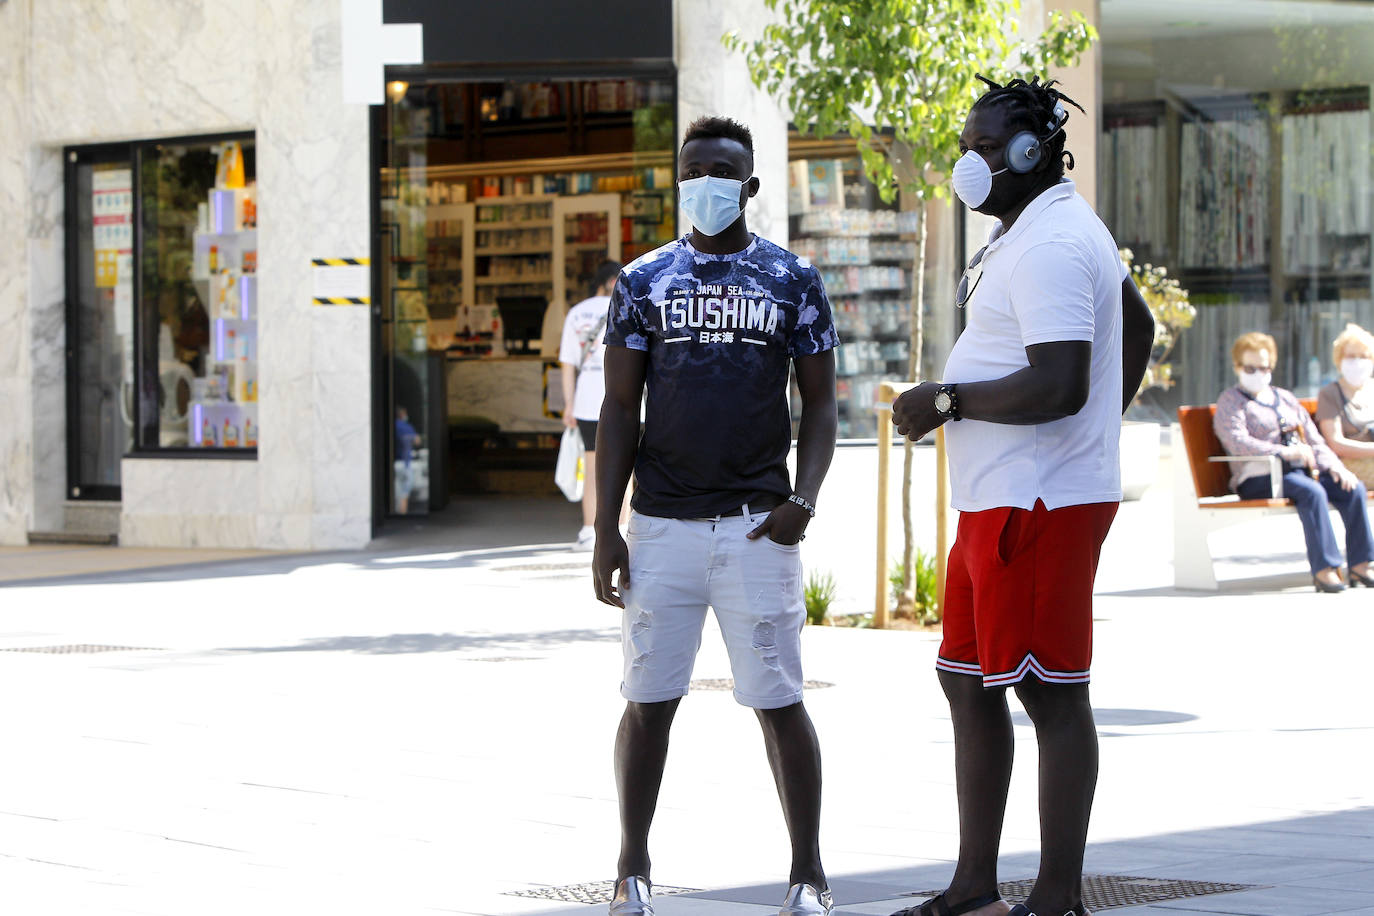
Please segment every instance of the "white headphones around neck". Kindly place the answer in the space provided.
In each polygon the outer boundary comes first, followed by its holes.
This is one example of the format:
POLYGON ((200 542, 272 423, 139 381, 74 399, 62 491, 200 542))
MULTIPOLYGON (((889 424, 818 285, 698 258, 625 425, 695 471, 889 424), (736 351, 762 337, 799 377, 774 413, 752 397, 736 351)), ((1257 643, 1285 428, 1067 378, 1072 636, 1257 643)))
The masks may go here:
POLYGON ((1052 120, 1047 122, 1044 136, 1040 137, 1028 129, 1015 134, 1007 144, 1005 158, 1005 166, 1014 174, 1025 174, 1031 172, 1040 165, 1043 157, 1043 144, 1061 129, 1067 118, 1067 113, 1062 103, 1056 99, 1052 120))

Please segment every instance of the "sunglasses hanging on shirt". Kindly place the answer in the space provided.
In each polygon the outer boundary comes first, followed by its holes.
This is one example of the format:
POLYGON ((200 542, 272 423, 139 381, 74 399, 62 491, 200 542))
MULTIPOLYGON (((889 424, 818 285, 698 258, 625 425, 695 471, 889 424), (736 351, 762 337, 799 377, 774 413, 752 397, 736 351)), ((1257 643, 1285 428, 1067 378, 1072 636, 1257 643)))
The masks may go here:
POLYGON ((986 244, 977 251, 968 264, 960 280, 956 290, 956 303, 959 308, 965 307, 981 279, 983 271, 983 261, 987 248, 986 244))

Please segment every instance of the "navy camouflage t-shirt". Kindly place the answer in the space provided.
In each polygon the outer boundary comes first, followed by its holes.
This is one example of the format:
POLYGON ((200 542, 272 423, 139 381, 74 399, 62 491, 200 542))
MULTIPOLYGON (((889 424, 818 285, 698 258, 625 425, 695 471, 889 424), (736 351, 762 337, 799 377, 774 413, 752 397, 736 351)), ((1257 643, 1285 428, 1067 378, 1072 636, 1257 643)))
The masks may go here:
POLYGON ((643 514, 671 518, 709 517, 747 503, 779 504, 792 492, 786 461, 792 441, 788 389, 790 360, 835 348, 839 342, 819 271, 807 261, 758 236, 743 251, 723 256, 698 252, 685 237, 664 246, 624 267, 612 294, 605 344, 647 351, 645 427, 636 458, 634 508, 643 514))

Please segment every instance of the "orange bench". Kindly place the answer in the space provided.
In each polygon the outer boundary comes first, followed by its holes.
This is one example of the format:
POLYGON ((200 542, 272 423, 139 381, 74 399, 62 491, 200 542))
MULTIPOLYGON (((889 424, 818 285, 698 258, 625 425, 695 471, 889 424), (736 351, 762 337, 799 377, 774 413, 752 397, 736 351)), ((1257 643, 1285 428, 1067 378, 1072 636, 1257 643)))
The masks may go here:
MULTIPOLYGON (((1174 581, 1176 587, 1216 591, 1218 587, 1207 537, 1214 531, 1262 516, 1295 513, 1291 500, 1281 498, 1242 500, 1229 490, 1231 465, 1238 461, 1264 461, 1264 456, 1231 456, 1226 453, 1214 431, 1213 420, 1216 408, 1214 404, 1205 406, 1185 406, 1178 409, 1178 423, 1173 428, 1174 502, 1174 581)), ((1268 459, 1276 493, 1281 487, 1282 463, 1276 455, 1268 459)), ((1316 399, 1308 398, 1300 401, 1310 414, 1316 413, 1316 399)))

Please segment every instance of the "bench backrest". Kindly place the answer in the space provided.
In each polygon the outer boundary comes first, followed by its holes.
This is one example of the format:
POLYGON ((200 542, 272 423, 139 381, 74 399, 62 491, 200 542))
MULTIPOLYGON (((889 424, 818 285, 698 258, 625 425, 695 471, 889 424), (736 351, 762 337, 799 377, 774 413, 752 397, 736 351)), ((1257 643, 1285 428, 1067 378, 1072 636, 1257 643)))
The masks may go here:
MULTIPOLYGON (((1182 435, 1184 449, 1189 463, 1196 492, 1199 498, 1224 496, 1230 494, 1229 483, 1233 465, 1222 462, 1211 462, 1207 459, 1212 456, 1223 456, 1227 454, 1215 433, 1213 422, 1216 406, 1212 404, 1203 406, 1182 406, 1178 408, 1178 417, 1182 435)), ((1304 398, 1299 401, 1310 414, 1315 414, 1316 398, 1304 398)))

